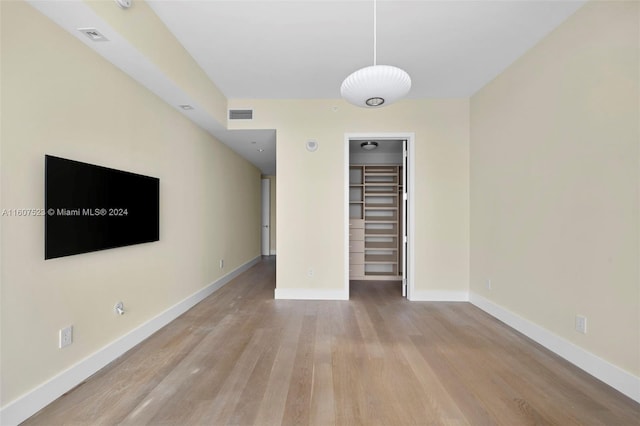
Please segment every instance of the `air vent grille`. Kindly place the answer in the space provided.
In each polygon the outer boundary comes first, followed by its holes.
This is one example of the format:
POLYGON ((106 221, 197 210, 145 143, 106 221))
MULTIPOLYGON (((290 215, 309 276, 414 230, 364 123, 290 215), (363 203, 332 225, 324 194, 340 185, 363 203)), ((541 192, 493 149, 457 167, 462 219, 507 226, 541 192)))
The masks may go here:
POLYGON ((78 30, 82 33, 86 35, 90 40, 96 42, 100 42, 109 41, 109 39, 101 33, 101 32, 94 28, 79 28, 78 30))
POLYGON ((229 110, 229 119, 232 120, 252 120, 253 118, 253 110, 251 109, 233 109, 229 110))

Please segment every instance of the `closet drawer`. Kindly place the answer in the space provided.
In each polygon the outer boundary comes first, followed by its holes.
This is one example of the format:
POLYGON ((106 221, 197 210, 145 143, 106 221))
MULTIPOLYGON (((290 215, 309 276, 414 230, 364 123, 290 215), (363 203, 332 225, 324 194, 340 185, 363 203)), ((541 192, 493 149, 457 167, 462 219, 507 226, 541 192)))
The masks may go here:
POLYGON ((364 220, 362 219, 349 219, 349 228, 351 229, 360 228, 364 228, 364 220))
POLYGON ((364 252, 364 241, 362 240, 350 240, 349 243, 349 252, 364 252))
POLYGON ((364 264, 364 255, 363 251, 358 253, 350 253, 349 256, 349 261, 350 267, 355 264, 364 264))
POLYGON ((349 237, 351 243, 351 240, 364 240, 364 231, 363 227, 358 229, 349 229, 349 237))
POLYGON ((351 278, 356 277, 363 277, 364 275, 364 265, 362 264, 350 264, 349 267, 349 275, 351 278))

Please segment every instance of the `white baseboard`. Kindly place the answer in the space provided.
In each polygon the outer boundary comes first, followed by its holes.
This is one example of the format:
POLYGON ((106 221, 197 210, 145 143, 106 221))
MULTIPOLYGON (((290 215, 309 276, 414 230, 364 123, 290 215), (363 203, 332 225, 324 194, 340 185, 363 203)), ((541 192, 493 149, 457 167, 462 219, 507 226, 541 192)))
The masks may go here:
POLYGON ((535 341, 578 367, 634 400, 640 403, 640 378, 614 365, 567 340, 512 312, 498 305, 479 295, 472 292, 470 296, 470 302, 479 308, 535 341))
POLYGON ((8 404, 0 410, 0 424, 4 426, 19 424, 70 390, 120 356, 181 315, 195 305, 222 287, 240 274, 259 262, 261 257, 257 256, 214 282, 161 313, 155 317, 89 356, 31 391, 8 404))
POLYGON ((341 289, 337 290, 307 289, 277 288, 275 290, 275 299, 306 300, 349 300, 349 295, 348 290, 341 289))
POLYGON ((276 250, 270 250, 270 254, 271 256, 276 255, 276 250))
POLYGON ((469 301, 469 293, 465 291, 449 291, 429 290, 424 291, 415 291, 411 292, 409 300, 414 301, 438 301, 461 302, 465 302, 469 301))

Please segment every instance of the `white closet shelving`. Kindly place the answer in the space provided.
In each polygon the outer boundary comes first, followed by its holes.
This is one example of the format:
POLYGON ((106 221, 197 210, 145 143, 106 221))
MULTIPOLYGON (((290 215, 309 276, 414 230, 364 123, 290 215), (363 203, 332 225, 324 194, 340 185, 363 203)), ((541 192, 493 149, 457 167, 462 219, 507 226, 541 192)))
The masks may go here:
POLYGON ((359 280, 397 280, 401 279, 400 259, 401 255, 399 242, 401 209, 400 196, 402 192, 401 167, 394 165, 350 165, 349 205, 350 221, 349 243, 350 251, 350 279, 359 280))

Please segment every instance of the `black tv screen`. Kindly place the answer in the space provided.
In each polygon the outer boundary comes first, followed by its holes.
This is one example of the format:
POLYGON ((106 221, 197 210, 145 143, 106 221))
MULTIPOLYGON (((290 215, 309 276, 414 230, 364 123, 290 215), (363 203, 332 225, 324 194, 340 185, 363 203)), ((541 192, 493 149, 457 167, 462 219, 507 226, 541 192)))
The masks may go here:
POLYGON ((49 259, 159 240, 159 179, 132 173, 47 155, 45 159, 45 259, 49 259))

